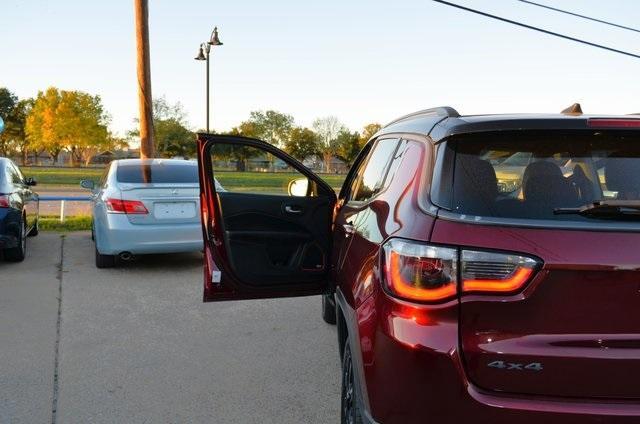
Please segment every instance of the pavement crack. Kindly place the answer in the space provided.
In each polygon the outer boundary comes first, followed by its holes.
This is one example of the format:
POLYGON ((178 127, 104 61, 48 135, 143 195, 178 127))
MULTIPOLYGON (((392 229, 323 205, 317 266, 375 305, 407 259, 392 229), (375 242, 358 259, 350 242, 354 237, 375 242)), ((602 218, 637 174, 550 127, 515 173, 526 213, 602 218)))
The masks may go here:
POLYGON ((60 259, 57 266, 58 296, 57 295, 58 304, 56 328, 56 336, 54 352, 54 365, 53 384, 52 407, 51 424, 57 424, 58 399, 59 393, 59 356, 60 346, 61 324, 62 291, 62 286, 64 267, 64 247, 65 237, 63 234, 60 238, 60 259))

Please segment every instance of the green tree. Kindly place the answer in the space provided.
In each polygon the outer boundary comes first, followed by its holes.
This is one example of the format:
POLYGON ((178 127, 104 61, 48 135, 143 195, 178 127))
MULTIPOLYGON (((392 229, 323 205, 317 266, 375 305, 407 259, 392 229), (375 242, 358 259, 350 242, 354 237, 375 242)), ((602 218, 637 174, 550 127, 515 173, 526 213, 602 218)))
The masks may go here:
POLYGON ((319 148, 324 164, 325 172, 331 172, 331 161, 338 153, 340 147, 338 139, 338 135, 346 128, 335 116, 327 116, 329 117, 319 118, 313 122, 312 127, 319 139, 319 148))
POLYGON ((345 162, 350 167, 360 151, 362 147, 361 144, 361 135, 357 132, 351 132, 348 130, 344 129, 339 132, 336 141, 338 147, 337 148, 336 156, 345 162))
MULTIPOLYGON (((176 156, 191 157, 195 155, 196 151, 195 133, 190 130, 186 121, 186 114, 181 103, 177 102, 173 105, 167 101, 166 97, 162 96, 153 100, 154 137, 156 145, 156 151, 159 156, 166 157, 172 157, 176 156)), ((128 137, 139 137, 139 130, 137 128, 128 132, 128 137)))
POLYGON ((29 148, 29 141, 25 129, 27 116, 28 116, 33 106, 34 100, 32 99, 22 99, 17 102, 11 113, 7 116, 6 129, 5 135, 9 141, 10 149, 20 154, 22 165, 26 165, 29 148))
POLYGON ((11 152, 11 140, 12 138, 9 133, 11 124, 11 116, 18 102, 18 97, 5 87, 0 87, 0 117, 2 117, 5 122, 5 131, 0 134, 0 154, 3 156, 8 156, 11 152))
POLYGON ((294 118, 290 115, 271 110, 265 111, 254 111, 250 113, 250 118, 246 123, 252 124, 252 130, 255 131, 255 137, 268 142, 277 147, 283 147, 286 142, 289 138, 289 134, 294 125, 294 118))
POLYGON ((313 130, 305 127, 293 127, 290 132, 288 138, 284 144, 284 150, 292 156, 301 161, 310 156, 316 156, 320 155, 319 138, 313 130))

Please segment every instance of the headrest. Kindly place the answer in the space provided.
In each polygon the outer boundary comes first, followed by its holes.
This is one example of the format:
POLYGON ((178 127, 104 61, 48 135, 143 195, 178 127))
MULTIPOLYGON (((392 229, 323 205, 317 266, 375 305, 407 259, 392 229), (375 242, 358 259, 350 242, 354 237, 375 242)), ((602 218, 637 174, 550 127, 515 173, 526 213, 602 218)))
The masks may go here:
POLYGON ((625 193, 626 192, 640 192, 640 158, 621 157, 610 157, 606 159, 604 172, 607 190, 625 193))
POLYGON ((533 200, 537 198, 541 198, 548 197, 555 190, 559 189, 558 185, 564 183, 562 171, 559 166, 552 162, 546 161, 537 161, 529 164, 525 170, 523 176, 523 193, 525 200, 533 200))
POLYGON ((493 202, 498 195, 497 177, 493 166, 488 161, 480 159, 474 156, 464 155, 458 155, 456 161, 456 185, 458 189, 462 188, 458 183, 462 183, 464 191, 475 191, 481 193, 481 195, 493 202))

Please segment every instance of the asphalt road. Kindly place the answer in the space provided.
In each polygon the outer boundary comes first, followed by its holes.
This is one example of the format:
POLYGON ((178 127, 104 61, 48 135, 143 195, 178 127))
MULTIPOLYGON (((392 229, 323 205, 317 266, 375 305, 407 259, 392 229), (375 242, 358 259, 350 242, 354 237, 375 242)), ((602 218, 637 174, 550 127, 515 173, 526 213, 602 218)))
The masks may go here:
POLYGON ((45 233, 29 241, 29 257, 21 264, 0 263, 0 423, 330 423, 339 421, 339 362, 337 353, 335 327, 326 325, 320 318, 320 301, 317 297, 290 299, 202 304, 201 299, 202 274, 200 254, 143 257, 118 269, 98 270, 93 266, 93 246, 87 233, 78 233, 63 237, 45 233))

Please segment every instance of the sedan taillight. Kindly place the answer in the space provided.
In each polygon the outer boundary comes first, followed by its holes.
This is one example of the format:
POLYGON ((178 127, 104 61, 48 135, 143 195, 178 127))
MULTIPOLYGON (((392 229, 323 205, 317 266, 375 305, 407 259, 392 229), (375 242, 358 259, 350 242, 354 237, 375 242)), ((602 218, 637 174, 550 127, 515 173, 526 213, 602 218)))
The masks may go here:
POLYGON ((384 261, 384 286, 390 294, 403 299, 422 302, 442 302, 456 297, 459 293, 510 294, 521 290, 532 278, 541 263, 536 259, 516 254, 471 250, 453 247, 437 246, 403 239, 392 239, 383 245, 384 261))
POLYGON ((149 213, 147 209, 141 201, 133 200, 124 200, 120 199, 108 198, 105 202, 107 209, 108 213, 133 214, 147 214, 149 213))
POLYGON ((0 208, 8 208, 10 205, 9 200, 9 196, 7 195, 0 195, 0 208))

